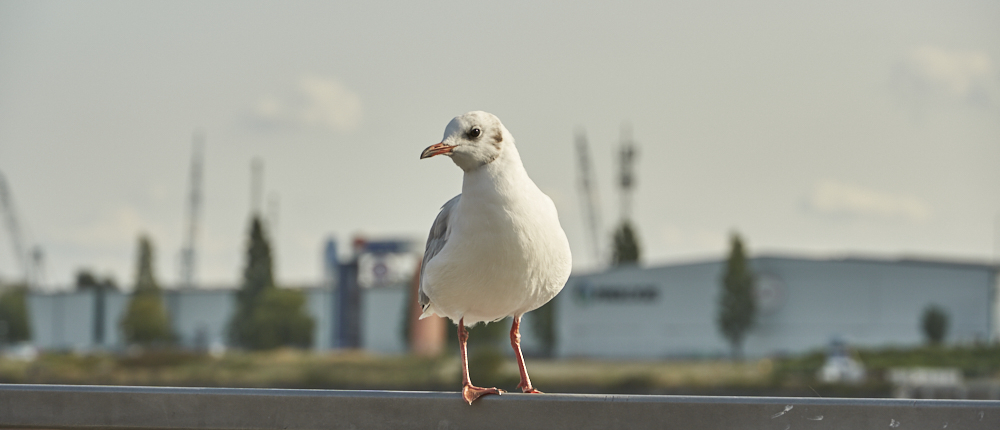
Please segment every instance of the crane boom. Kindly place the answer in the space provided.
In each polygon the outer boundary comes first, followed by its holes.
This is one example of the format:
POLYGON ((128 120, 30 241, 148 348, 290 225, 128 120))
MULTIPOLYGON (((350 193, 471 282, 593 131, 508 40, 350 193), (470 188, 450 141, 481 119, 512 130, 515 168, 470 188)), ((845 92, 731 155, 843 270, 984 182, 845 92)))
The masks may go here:
POLYGON ((21 228, 13 202, 13 198, 4 175, 0 171, 0 207, 4 215, 6 227, 11 237, 11 242, 14 254, 17 264, 22 271, 25 281, 30 283, 31 279, 31 267, 28 256, 25 250, 24 242, 21 228))
POLYGON ((578 159, 579 183, 579 189, 582 197, 581 201, 590 236, 595 258, 598 263, 603 263, 601 237, 600 232, 602 228, 599 216, 599 202, 594 177, 588 142, 583 130, 579 130, 576 135, 576 147, 578 159))

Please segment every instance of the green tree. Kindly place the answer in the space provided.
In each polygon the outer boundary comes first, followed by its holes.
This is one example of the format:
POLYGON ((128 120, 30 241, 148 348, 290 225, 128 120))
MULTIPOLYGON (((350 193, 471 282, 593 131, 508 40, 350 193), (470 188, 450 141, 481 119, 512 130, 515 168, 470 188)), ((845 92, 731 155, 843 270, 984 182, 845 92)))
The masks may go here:
POLYGON ((84 269, 79 269, 76 275, 76 290, 84 290, 89 289, 98 288, 100 284, 96 277, 90 270, 84 269))
POLYGON ((250 326, 254 328, 255 333, 247 339, 247 347, 253 349, 270 349, 282 346, 293 346, 303 348, 309 348, 312 344, 312 335, 315 325, 314 319, 305 312, 305 295, 299 291, 275 288, 271 288, 261 294, 259 306, 252 312, 250 326))
POLYGON ((247 264, 244 270, 242 286, 236 297, 236 311, 229 325, 229 337, 235 345, 250 349, 268 349, 283 346, 307 347, 311 345, 312 335, 315 325, 313 318, 306 313, 304 293, 298 291, 278 289, 274 283, 272 252, 263 224, 258 216, 254 216, 251 221, 250 232, 247 253, 247 264))
POLYGON ((746 258, 744 246, 738 234, 734 233, 731 238, 731 250, 728 258, 726 270, 721 283, 722 289, 720 298, 717 322, 720 330, 731 346, 732 354, 734 359, 741 359, 743 355, 743 343, 747 332, 753 327, 756 311, 755 280, 746 258))
POLYGON ((635 232, 630 221, 624 220, 614 234, 613 241, 612 266, 619 266, 629 264, 638 264, 640 257, 640 250, 635 232))
POLYGON ((19 285, 11 287, 7 287, 6 291, 0 296, 0 343, 12 343, 30 340, 31 336, 27 305, 27 297, 28 289, 26 285, 19 285))
POLYGON ((155 278, 153 267, 154 253, 152 243, 148 236, 142 234, 139 239, 139 250, 137 262, 137 271, 135 287, 125 313, 119 323, 128 344, 151 345, 158 345, 167 344, 173 341, 174 337, 167 312, 163 304, 162 292, 155 278))
POLYGON ((532 328, 533 332, 543 344, 543 351, 544 355, 550 357, 553 355, 556 341, 555 319, 556 305, 556 298, 554 298, 547 303, 531 313, 533 323, 532 328))
POLYGON ((944 340, 946 336, 949 323, 949 317, 944 309, 936 305, 931 305, 924 310, 921 323, 924 335, 928 343, 935 346, 940 345, 944 340))
POLYGON ((76 278, 76 287, 77 291, 95 290, 102 289, 106 291, 117 291, 118 287, 113 277, 110 276, 100 279, 91 271, 87 269, 81 269, 77 271, 76 278))

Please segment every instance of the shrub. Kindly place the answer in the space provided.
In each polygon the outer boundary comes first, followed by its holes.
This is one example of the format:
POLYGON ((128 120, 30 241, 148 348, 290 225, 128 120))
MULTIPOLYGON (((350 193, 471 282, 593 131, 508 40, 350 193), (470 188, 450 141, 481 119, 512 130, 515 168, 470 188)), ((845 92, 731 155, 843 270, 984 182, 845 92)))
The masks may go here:
POLYGON ((260 302, 253 311, 247 325, 244 346, 251 349, 271 349, 283 346, 292 346, 306 348, 312 346, 312 335, 315 325, 313 318, 307 314, 305 307, 305 296, 301 291, 273 288, 263 292, 260 302))
POLYGON ((923 314, 921 323, 924 335, 928 343, 932 345, 940 345, 945 339, 948 327, 948 315, 940 306, 933 305, 926 308, 923 314))
POLYGON ((5 332, 0 340, 10 343, 25 341, 30 340, 31 336, 26 300, 27 292, 27 287, 23 286, 17 286, 9 289, 0 296, 0 324, 5 325, 5 332))
POLYGON ((137 265, 137 278, 135 288, 125 313, 119 323, 124 335, 126 343, 143 345, 164 344, 172 342, 174 338, 168 314, 163 304, 161 291, 153 273, 153 250, 151 240, 143 234, 139 240, 139 251, 137 265))

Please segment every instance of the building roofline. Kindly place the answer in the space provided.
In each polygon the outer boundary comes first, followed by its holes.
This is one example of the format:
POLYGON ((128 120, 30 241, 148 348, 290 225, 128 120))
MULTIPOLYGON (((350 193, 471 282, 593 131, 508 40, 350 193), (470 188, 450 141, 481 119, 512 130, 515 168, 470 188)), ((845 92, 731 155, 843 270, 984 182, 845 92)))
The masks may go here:
MULTIPOLYGON (((819 256, 804 254, 766 252, 750 256, 749 261, 754 262, 764 260, 783 260, 817 262, 841 262, 922 266, 947 267, 962 269, 986 270, 995 273, 1000 272, 1000 264, 981 260, 963 259, 940 257, 906 255, 898 256, 884 256, 857 254, 848 254, 837 256, 819 256)), ((687 267, 711 264, 718 264, 725 261, 725 256, 721 257, 703 257, 686 261, 663 263, 642 267, 649 269, 672 267, 687 267)))
POLYGON ((886 256, 855 254, 848 254, 840 256, 814 257, 790 256, 786 254, 776 254, 764 253, 758 256, 751 257, 751 261, 765 259, 782 259, 806 261, 817 261, 886 264, 892 264, 918 266, 929 266, 984 270, 996 272, 1000 269, 1000 265, 990 262, 965 259, 942 257, 907 255, 895 256, 886 256))

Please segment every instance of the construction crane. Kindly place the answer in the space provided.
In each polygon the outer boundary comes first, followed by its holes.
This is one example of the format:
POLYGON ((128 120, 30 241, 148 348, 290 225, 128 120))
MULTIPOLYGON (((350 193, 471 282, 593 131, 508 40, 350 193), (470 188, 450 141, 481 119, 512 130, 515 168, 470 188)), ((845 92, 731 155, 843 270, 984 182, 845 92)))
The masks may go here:
POLYGON ((579 183, 579 190, 581 194, 581 200, 582 208, 590 234, 595 258, 598 263, 603 263, 601 236, 602 227, 600 217, 600 205, 595 184, 593 168, 590 156, 589 146, 584 131, 581 129, 577 131, 575 141, 578 159, 579 183))
MULTIPOLYGON (((33 280, 29 255, 26 249, 21 227, 14 204, 13 198, 4 175, 0 171, 0 209, 3 212, 6 226, 11 238, 11 242, 16 263, 21 270, 25 280, 30 286, 33 280)), ((41 252, 36 248, 35 255, 41 256, 41 252)))
POLYGON ((187 219, 185 239, 181 252, 180 277, 180 288, 194 288, 196 271, 196 243, 202 198, 202 184, 204 137, 203 132, 195 132, 193 137, 189 192, 187 202, 187 219))

